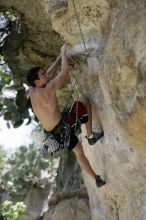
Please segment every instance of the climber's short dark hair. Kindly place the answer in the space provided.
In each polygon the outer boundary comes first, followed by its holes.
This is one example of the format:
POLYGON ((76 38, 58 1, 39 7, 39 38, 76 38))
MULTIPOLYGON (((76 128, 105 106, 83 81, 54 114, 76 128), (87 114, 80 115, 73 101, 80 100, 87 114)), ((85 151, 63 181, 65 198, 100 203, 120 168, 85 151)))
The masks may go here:
POLYGON ((38 73, 41 68, 42 67, 34 67, 30 69, 27 73, 27 81, 30 86, 35 87, 36 86, 34 82, 36 80, 39 78, 38 75, 38 73))

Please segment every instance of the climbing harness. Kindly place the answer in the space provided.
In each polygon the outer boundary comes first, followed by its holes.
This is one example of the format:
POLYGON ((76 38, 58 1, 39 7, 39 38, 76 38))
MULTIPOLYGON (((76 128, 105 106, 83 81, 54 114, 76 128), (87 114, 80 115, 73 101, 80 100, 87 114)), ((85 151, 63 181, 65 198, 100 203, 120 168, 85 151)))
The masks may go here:
POLYGON ((64 147, 67 151, 68 150, 70 142, 70 140, 71 128, 69 124, 66 123, 62 126, 64 126, 64 147))
MULTIPOLYGON (((77 125, 79 121, 78 118, 78 101, 76 101, 75 112, 75 122, 73 126, 72 124, 72 128, 75 124, 74 130, 76 133, 77 129, 77 125)), ((71 107, 67 113, 66 118, 66 119, 70 117, 72 109, 75 103, 73 103, 71 107)))
MULTIPOLYGON (((74 105, 74 102, 70 109, 66 112, 64 114, 63 124, 64 130, 64 135, 63 133, 64 137, 64 148, 68 150, 70 143, 70 136, 73 128, 74 132, 78 131, 77 130, 77 126, 78 122, 77 115, 78 117, 78 101, 75 102, 77 103, 75 107, 76 107, 75 112, 75 124, 72 125, 68 123, 66 123, 66 122, 70 116, 71 114, 72 109, 74 105), (75 128, 74 126, 75 125, 75 128)), ((67 110, 67 107, 66 108, 67 110)))

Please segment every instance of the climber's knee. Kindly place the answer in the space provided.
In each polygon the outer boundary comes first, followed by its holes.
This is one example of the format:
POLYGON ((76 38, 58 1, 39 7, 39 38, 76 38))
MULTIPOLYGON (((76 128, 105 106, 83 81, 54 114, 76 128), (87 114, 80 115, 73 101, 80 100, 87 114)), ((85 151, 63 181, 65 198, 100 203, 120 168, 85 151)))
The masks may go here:
POLYGON ((90 104, 90 101, 88 97, 84 96, 80 98, 79 97, 79 101, 83 103, 86 107, 87 106, 90 104))

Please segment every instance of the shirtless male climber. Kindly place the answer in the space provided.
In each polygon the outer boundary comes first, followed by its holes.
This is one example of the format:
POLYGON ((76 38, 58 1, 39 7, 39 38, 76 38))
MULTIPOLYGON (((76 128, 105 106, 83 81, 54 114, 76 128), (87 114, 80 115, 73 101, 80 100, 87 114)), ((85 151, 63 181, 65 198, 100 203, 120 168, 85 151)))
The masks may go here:
POLYGON ((107 183, 101 178, 101 176, 95 173, 90 164, 84 153, 82 146, 75 134, 77 125, 79 128, 81 124, 85 123, 86 128, 87 132, 87 139, 90 145, 95 144, 100 138, 104 136, 103 131, 96 133, 92 131, 92 114, 91 105, 88 98, 84 97, 74 102, 66 114, 61 113, 59 107, 58 101, 56 96, 56 92, 65 82, 69 77, 69 69, 68 60, 66 54, 67 46, 66 44, 62 46, 60 55, 46 72, 41 67, 37 67, 31 68, 28 72, 27 76, 27 80, 30 86, 29 93, 33 110, 35 114, 41 123, 46 133, 46 137, 44 141, 43 150, 47 151, 51 145, 52 147, 52 151, 56 151, 63 146, 65 148, 69 151, 73 151, 75 154, 78 162, 81 167, 93 178, 95 182, 97 187, 101 187, 107 183), (57 70, 61 63, 61 69, 56 76, 53 77, 57 70))

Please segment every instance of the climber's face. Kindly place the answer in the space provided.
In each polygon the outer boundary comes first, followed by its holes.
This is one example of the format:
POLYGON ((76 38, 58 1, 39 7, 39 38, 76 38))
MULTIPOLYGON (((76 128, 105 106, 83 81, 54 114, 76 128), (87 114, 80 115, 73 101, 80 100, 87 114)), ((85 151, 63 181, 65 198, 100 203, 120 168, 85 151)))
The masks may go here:
POLYGON ((43 87, 47 84, 47 80, 45 74, 46 72, 42 69, 41 68, 38 72, 38 79, 34 81, 36 85, 36 87, 40 87, 39 88, 43 87))

